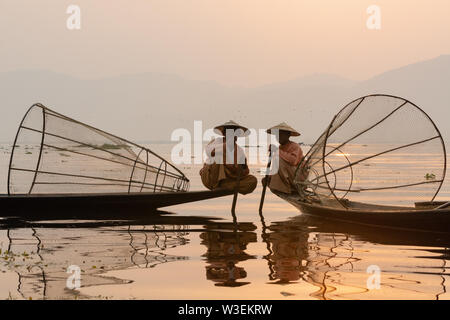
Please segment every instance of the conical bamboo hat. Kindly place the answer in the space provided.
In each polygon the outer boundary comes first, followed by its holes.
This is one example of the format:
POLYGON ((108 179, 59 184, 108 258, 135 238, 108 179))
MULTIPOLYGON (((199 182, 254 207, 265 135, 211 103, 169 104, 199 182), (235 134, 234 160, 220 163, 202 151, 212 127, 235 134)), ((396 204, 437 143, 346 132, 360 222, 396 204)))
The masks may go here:
POLYGON ((223 130, 229 129, 233 129, 235 130, 240 129, 244 131, 243 137, 249 134, 249 132, 248 128, 245 127, 240 125, 234 121, 233 120, 229 120, 229 121, 215 127, 214 126, 214 130, 217 134, 224 135, 223 130))
POLYGON ((291 132, 291 136, 300 136, 301 134, 286 123, 287 122, 283 122, 266 130, 267 133, 272 134, 272 130, 285 131, 291 132))

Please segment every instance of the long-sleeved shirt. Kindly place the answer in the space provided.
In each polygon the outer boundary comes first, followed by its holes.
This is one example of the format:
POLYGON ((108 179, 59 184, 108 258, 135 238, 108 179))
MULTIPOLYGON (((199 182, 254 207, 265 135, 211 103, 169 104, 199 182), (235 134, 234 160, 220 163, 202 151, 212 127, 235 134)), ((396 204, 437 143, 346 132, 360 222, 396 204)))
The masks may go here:
POLYGON ((291 141, 287 143, 279 146, 279 156, 288 163, 293 166, 297 166, 301 161, 303 157, 303 152, 299 144, 291 141))
POLYGON ((243 165, 243 171, 240 175, 245 176, 249 174, 249 171, 244 150, 239 146, 235 142, 227 147, 226 141, 223 137, 219 137, 209 143, 205 148, 206 153, 207 157, 206 162, 208 164, 216 163, 219 164, 223 164, 232 172, 237 174, 238 163, 239 164, 243 165))

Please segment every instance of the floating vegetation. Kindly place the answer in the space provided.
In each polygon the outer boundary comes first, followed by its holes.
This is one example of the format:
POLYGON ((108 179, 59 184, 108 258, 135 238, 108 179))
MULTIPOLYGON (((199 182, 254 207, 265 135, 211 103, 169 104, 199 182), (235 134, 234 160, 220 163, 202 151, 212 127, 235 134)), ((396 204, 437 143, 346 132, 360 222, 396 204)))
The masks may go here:
POLYGON ((63 153, 59 153, 60 156, 65 157, 69 157, 71 156, 63 153))
POLYGON ((432 173, 428 173, 425 175, 425 179, 429 181, 430 180, 434 180, 436 179, 436 175, 432 173))
POLYGON ((17 260, 15 259, 25 261, 26 259, 30 259, 30 254, 24 251, 22 254, 16 254, 8 250, 4 251, 3 253, 1 249, 0 250, 0 259, 2 260, 9 266, 17 267, 18 266, 12 264, 17 260))
POLYGON ((31 154, 33 153, 29 151, 28 151, 24 154, 30 155, 31 154))

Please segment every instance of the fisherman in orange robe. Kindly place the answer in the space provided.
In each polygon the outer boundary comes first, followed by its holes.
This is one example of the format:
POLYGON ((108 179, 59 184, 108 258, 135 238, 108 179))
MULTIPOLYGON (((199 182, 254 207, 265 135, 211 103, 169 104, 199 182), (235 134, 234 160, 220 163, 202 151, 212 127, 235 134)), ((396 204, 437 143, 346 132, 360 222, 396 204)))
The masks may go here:
MULTIPOLYGON (((273 127, 269 128, 266 132, 270 134, 275 134, 280 145, 278 149, 278 157, 272 157, 278 160, 278 169, 277 173, 270 176, 268 187, 273 191, 283 192, 288 194, 298 192, 294 183, 295 173, 298 166, 301 162, 303 158, 303 152, 299 144, 289 140, 290 136, 299 136, 301 134, 287 124, 283 122, 273 127)), ((265 178, 263 180, 263 186, 266 182, 265 178)))
POLYGON ((238 191, 242 194, 247 194, 253 192, 257 184, 257 178, 249 174, 249 170, 244 151, 236 143, 238 136, 244 136, 248 133, 248 129, 240 125, 233 121, 229 121, 226 123, 215 127, 215 132, 221 134, 222 136, 210 142, 205 148, 209 160, 204 165, 200 172, 201 179, 205 187, 211 190, 220 189, 235 190, 239 175, 239 186, 238 191), (227 134, 231 129, 232 137, 227 134))

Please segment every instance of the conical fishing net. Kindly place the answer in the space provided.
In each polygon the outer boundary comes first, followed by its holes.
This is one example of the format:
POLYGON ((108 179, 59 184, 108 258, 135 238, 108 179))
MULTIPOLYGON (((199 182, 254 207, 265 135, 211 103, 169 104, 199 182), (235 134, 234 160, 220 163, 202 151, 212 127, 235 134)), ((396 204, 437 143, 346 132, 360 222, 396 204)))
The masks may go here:
POLYGON ((441 188, 446 173, 446 159, 445 144, 439 131, 429 116, 421 109, 407 100, 397 97, 385 95, 371 95, 355 100, 342 109, 333 119, 329 126, 312 147, 303 162, 297 170, 295 180, 300 194, 329 203, 333 202, 345 208, 347 200, 367 202, 378 204, 394 204, 394 197, 403 201, 433 201, 441 188))
POLYGON ((189 187, 188 180, 182 172, 165 160, 148 149, 55 112, 38 103, 29 109, 21 123, 14 143, 11 156, 8 180, 8 194, 48 194, 113 193, 159 192, 187 191, 189 187))

